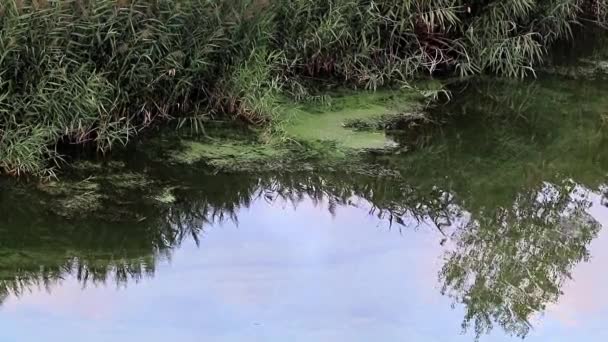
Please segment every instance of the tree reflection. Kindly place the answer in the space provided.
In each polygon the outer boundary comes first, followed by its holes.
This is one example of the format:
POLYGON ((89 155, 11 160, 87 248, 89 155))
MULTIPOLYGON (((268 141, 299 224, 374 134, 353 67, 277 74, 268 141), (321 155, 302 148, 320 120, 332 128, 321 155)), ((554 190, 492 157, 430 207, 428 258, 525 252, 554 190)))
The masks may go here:
POLYGON ((507 332, 522 337, 526 336, 531 327, 530 319, 536 314, 543 312, 547 304, 556 302, 561 294, 561 287, 570 277, 570 272, 577 263, 588 258, 587 246, 599 231, 600 225, 587 213, 590 203, 574 184, 567 183, 560 186, 545 185, 539 190, 520 194, 512 207, 492 209, 472 214, 470 219, 454 233, 455 248, 448 253, 440 275, 443 285, 442 291, 464 305, 466 313, 462 327, 473 326, 477 337, 490 331, 495 323, 507 332))
POLYGON ((238 207, 247 207, 255 200, 275 201, 280 200, 296 206, 307 199, 333 213, 336 206, 360 206, 379 218, 402 229, 411 229, 423 222, 434 227, 450 241, 440 277, 443 292, 465 307, 464 328, 472 327, 477 338, 497 325, 508 333, 522 337, 526 336, 531 327, 530 318, 544 311, 547 305, 556 302, 561 294, 561 288, 575 265, 588 259, 588 245, 596 236, 601 226, 586 212, 590 205, 585 190, 571 181, 554 184, 542 183, 514 194, 512 204, 508 206, 490 207, 478 206, 467 209, 468 197, 464 198, 435 186, 427 188, 413 186, 402 180, 337 174, 290 174, 253 178, 228 202, 206 197, 204 190, 170 209, 166 221, 175 226, 178 232, 188 231, 194 238, 208 224, 226 219, 237 220, 238 207), (365 206, 356 201, 363 199, 365 206))
MULTIPOLYGON (((415 187, 401 179, 387 177, 347 176, 343 174, 301 174, 289 173, 231 178, 230 186, 224 178, 205 180, 206 186, 176 189, 177 201, 168 205, 138 204, 131 209, 145 216, 146 220, 120 223, 90 218, 85 220, 67 221, 37 212, 3 218, 0 248, 0 300, 12 295, 18 296, 34 287, 51 288, 70 275, 85 287, 89 284, 104 284, 109 280, 120 286, 153 275, 157 261, 170 257, 172 251, 186 240, 198 241, 205 228, 226 220, 238 222, 238 211, 256 201, 283 201, 296 206, 306 200, 323 206, 334 215, 337 206, 358 206, 399 229, 412 228, 423 222, 436 228, 449 243, 445 263, 440 275, 444 293, 465 306, 464 328, 472 326, 478 337, 498 325, 511 334, 524 337, 530 329, 530 319, 560 297, 560 289, 574 266, 588 257, 587 246, 598 232, 599 226, 586 212, 590 204, 580 187, 569 181, 556 185, 542 184, 517 194, 511 206, 466 208, 467 200, 437 186, 415 187)), ((2 211, 17 212, 11 208, 15 200, 0 199, 2 211)), ((37 200, 26 192, 22 200, 31 202, 37 200)))
POLYGON ((608 157, 603 120, 607 89, 605 84, 572 82, 547 78, 532 83, 484 81, 472 83, 453 103, 442 109, 459 116, 461 124, 439 136, 430 150, 419 154, 417 170, 433 170, 434 177, 419 176, 423 181, 450 178, 450 191, 460 196, 459 205, 468 217, 454 229, 450 237, 452 249, 447 252, 444 265, 439 275, 443 292, 465 307, 464 328, 471 328, 478 338, 496 326, 515 336, 524 337, 530 332, 532 319, 543 312, 548 304, 558 302, 563 284, 570 279, 570 273, 577 264, 588 259, 588 245, 597 236, 600 226, 588 213, 590 203, 587 196, 590 191, 598 192, 605 181, 605 173, 608 157))
POLYGON ((105 219, 80 219, 68 220, 48 213, 49 209, 54 207, 48 205, 49 199, 24 186, 15 184, 8 185, 6 180, 1 180, 0 185, 0 195, 0 303, 10 295, 19 296, 35 288, 50 290, 69 277, 73 277, 83 286, 113 283, 117 286, 124 286, 131 281, 137 281, 153 275, 158 260, 169 256, 171 246, 170 240, 162 233, 148 227, 142 222, 110 222, 105 219))
MULTIPOLYGON (((198 244, 199 239, 206 228, 225 221, 238 222, 238 211, 256 201, 283 201, 296 207, 305 200, 319 206, 323 205, 334 216, 338 206, 358 206, 379 218, 400 229, 413 222, 436 222, 439 229, 447 225, 459 213, 449 206, 451 199, 438 189, 423 192, 394 178, 381 178, 340 174, 287 173, 269 175, 229 176, 223 175, 211 176, 198 184, 190 181, 174 183, 176 202, 168 204, 145 201, 147 194, 140 189, 112 193, 103 210, 67 219, 46 212, 53 209, 54 197, 38 194, 32 190, 18 191, 16 186, 0 194, 0 211, 6 214, 0 216, 0 293, 4 298, 10 294, 19 295, 36 286, 50 289, 69 276, 76 279, 84 286, 113 282, 120 287, 154 274, 155 266, 159 261, 170 257, 172 251, 185 241, 191 240, 198 244), (24 207, 21 203, 41 203, 41 205, 24 207)), ((90 187, 84 187, 84 191, 89 191, 90 187)))
MULTIPOLYGON (((173 251, 186 241, 198 242, 206 229, 224 221, 238 222, 238 212, 257 201, 289 203, 295 207, 306 201, 322 207, 335 216, 342 205, 359 207, 399 230, 414 229, 422 224, 436 228, 446 249, 445 262, 439 275, 442 291, 465 309, 463 327, 472 329, 478 337, 497 326, 510 334, 522 337, 528 335, 533 318, 544 311, 548 304, 557 302, 574 266, 588 258, 588 246, 601 228, 588 213, 589 203, 584 189, 599 190, 605 181, 605 171, 608 166, 608 151, 596 109, 605 107, 606 97, 599 96, 599 89, 581 87, 580 94, 571 98, 566 109, 559 91, 546 87, 526 86, 518 90, 510 82, 500 93, 468 103, 472 108, 456 103, 468 115, 489 109, 495 116, 481 120, 465 120, 453 131, 447 130, 409 156, 381 156, 374 161, 400 171, 401 177, 376 177, 343 173, 279 173, 256 175, 202 175, 198 173, 164 177, 162 181, 145 182, 142 188, 117 189, 100 185, 109 195, 104 197, 103 210, 67 220, 48 213, 56 199, 14 186, 0 193, 0 302, 12 295, 20 295, 35 287, 52 288, 68 277, 76 278, 82 285, 114 283, 120 286, 153 275, 158 261, 170 258, 173 251), (175 201, 168 203, 151 202, 150 187, 172 188, 175 201), (533 93, 546 102, 531 102, 524 95, 533 93), (581 115, 570 115, 575 108, 581 115)), ((483 94, 492 94, 493 86, 481 89, 483 94)))

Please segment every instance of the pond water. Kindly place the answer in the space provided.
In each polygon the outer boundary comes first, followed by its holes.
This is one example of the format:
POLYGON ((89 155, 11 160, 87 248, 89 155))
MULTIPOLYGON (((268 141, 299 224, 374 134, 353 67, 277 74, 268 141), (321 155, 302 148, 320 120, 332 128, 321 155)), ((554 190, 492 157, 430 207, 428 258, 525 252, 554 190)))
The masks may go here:
POLYGON ((3 341, 167 341, 475 341, 518 341, 607 341, 608 300, 604 293, 608 285, 608 232, 608 145, 603 132, 608 119, 608 84, 548 78, 524 83, 479 81, 453 88, 453 102, 436 110, 452 115, 454 122, 415 137, 394 137, 408 147, 406 153, 374 156, 370 162, 399 171, 402 177, 352 175, 346 172, 243 174, 206 174, 195 168, 181 169, 137 162, 127 167, 154 180, 138 182, 141 187, 164 187, 167 191, 160 206, 140 188, 86 180, 78 183, 79 194, 70 199, 82 204, 93 198, 102 202, 93 215, 79 206, 68 216, 65 209, 75 204, 40 192, 40 185, 0 181, 0 327, 3 341), (97 190, 111 195, 92 195, 97 190))

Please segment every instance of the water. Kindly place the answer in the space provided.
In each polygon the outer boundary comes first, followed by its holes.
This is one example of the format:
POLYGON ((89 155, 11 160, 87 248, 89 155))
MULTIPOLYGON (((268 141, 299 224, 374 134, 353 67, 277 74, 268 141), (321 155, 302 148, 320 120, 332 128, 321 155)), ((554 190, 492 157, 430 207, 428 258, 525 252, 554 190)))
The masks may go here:
POLYGON ((55 189, 52 197, 44 186, 0 181, 0 327, 3 341, 169 341, 474 341, 516 341, 603 341, 608 339, 608 303, 603 292, 608 286, 608 275, 602 270, 608 262, 608 186, 608 151, 603 132, 608 106, 608 84, 545 79, 534 82, 479 82, 455 88, 454 102, 437 110, 453 114, 455 122, 417 137, 394 137, 409 146, 406 154, 374 157, 375 163, 401 171, 403 178, 358 176, 341 173, 300 173, 245 175, 204 175, 196 169, 179 170, 141 163, 129 164, 131 184, 118 186, 101 177, 70 185, 77 195, 55 189), (149 192, 157 188, 169 189, 175 200, 160 205, 149 192), (152 180, 136 178, 141 172, 152 180))

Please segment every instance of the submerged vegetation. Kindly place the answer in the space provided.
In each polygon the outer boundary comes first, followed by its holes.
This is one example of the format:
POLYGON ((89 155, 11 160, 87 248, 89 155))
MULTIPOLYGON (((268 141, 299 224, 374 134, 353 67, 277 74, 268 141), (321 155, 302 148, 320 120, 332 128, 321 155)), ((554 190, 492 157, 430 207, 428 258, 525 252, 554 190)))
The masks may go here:
POLYGON ((9 174, 52 175, 53 165, 61 161, 61 147, 72 144, 88 145, 104 154, 116 145, 124 145, 144 129, 175 118, 176 125, 202 133, 207 120, 231 118, 266 127, 270 135, 281 128, 281 104, 285 101, 325 101, 323 89, 334 85, 372 89, 388 86, 405 86, 417 77, 430 74, 463 76, 490 72, 513 77, 532 75, 553 42, 570 37, 574 26, 582 20, 605 22, 608 5, 604 0, 524 0, 504 1, 432 0, 222 0, 3 0, 0 5, 0 169, 9 174))

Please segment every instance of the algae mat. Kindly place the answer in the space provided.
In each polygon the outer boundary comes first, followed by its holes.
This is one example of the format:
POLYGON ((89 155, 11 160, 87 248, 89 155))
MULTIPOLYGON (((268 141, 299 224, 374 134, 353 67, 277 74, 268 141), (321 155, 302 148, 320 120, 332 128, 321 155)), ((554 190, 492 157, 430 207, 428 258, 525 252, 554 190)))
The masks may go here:
POLYGON ((344 127, 345 123, 349 120, 366 119, 375 116, 385 115, 392 113, 386 108, 379 105, 370 105, 366 108, 355 109, 349 108, 338 111, 321 113, 311 113, 297 108, 297 113, 285 128, 286 133, 290 136, 298 140, 309 141, 334 141, 345 147, 356 149, 366 149, 364 148, 377 149, 384 148, 388 142, 384 132, 380 131, 357 131, 344 127))
MULTIPOLYGON (((332 94, 331 100, 325 103, 295 103, 287 101, 278 107, 280 114, 274 123, 277 134, 262 139, 260 131, 250 127, 245 130, 222 127, 208 127, 206 137, 182 138, 178 136, 168 139, 168 144, 173 146, 160 157, 179 164, 192 164, 203 162, 217 170, 228 171, 244 171, 277 169, 284 169, 289 165, 298 164, 306 169, 310 167, 306 162, 313 160, 325 165, 333 165, 361 152, 395 147, 397 143, 385 135, 384 124, 410 116, 415 112, 419 111, 422 106, 421 93, 411 90, 385 90, 374 92, 343 92, 332 94)), ((167 144, 159 141, 155 145, 165 149, 167 144)))
POLYGON ((354 149, 381 149, 394 144, 385 134, 383 130, 355 130, 346 126, 348 122, 376 120, 388 115, 403 113, 414 109, 420 103, 416 93, 399 91, 383 91, 336 97, 331 105, 325 106, 298 106, 286 109, 287 117, 284 127, 285 133, 290 137, 300 141, 332 141, 343 147, 354 149))

